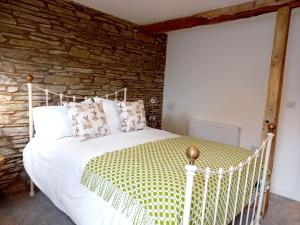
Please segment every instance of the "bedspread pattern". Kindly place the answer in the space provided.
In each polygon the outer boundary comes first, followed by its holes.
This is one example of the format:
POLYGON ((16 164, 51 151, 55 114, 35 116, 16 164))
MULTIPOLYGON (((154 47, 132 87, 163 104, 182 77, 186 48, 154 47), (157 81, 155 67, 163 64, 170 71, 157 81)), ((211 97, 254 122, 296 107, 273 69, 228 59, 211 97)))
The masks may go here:
MULTIPOLYGON (((133 224, 181 224, 183 213, 186 176, 184 167, 187 163, 185 152, 188 146, 194 145, 200 149, 200 156, 195 164, 200 168, 209 167, 216 170, 220 167, 227 169, 231 166, 236 166, 253 154, 252 152, 236 147, 184 136, 147 143, 105 154, 90 160, 85 169, 81 180, 82 184, 100 196, 105 200, 111 203, 113 207, 120 210, 127 216, 132 218, 133 224)), ((204 178, 203 174, 198 173, 195 177, 192 203, 191 224, 200 224, 201 214, 201 207, 204 182, 204 178)), ((205 213, 205 224, 212 224, 216 194, 217 175, 210 177, 209 188, 205 213)), ((228 187, 228 176, 225 175, 221 186, 220 201, 218 211, 217 224, 223 224, 226 199, 226 195, 228 187)), ((233 213, 235 194, 236 196, 237 173, 233 175, 232 188, 227 222, 231 222, 233 213)), ((242 209, 242 198, 245 181, 245 171, 242 171, 241 184, 238 197, 238 208, 237 213, 242 209)), ((248 183, 247 192, 253 189, 248 183)), ((250 174, 252 174, 252 170, 253 164, 250 167, 250 174)))

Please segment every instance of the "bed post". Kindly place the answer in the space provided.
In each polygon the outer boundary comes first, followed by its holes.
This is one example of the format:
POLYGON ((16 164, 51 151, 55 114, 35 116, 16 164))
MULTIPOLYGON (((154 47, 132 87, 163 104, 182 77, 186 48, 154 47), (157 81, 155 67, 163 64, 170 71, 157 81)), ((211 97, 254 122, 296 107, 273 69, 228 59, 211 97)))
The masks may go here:
MULTIPOLYGON (((28 94, 29 112, 29 139, 31 140, 33 137, 33 122, 32 105, 32 83, 33 77, 30 73, 27 77, 28 84, 27 82, 28 90, 28 94)), ((34 189, 34 185, 31 179, 30 180, 30 196, 34 196, 35 194, 34 189)))
POLYGON ((186 181, 184 206, 183 221, 183 225, 189 225, 190 217, 190 213, 192 197, 193 183, 194 176, 197 170, 198 169, 196 165, 194 165, 195 160, 199 157, 200 152, 199 149, 194 146, 190 146, 186 151, 186 155, 189 160, 189 164, 185 166, 186 172, 186 181))
POLYGON ((259 225, 260 224, 261 214, 262 207, 265 193, 265 187, 266 183, 267 175, 269 169, 268 165, 269 165, 270 154, 271 152, 272 140, 275 135, 274 134, 275 128, 276 130, 276 125, 274 124, 270 124, 269 123, 268 128, 266 151, 265 156, 263 164, 263 171, 260 186, 259 197, 257 209, 256 214, 255 225, 259 225))
POLYGON ((127 100, 127 88, 128 87, 124 88, 124 97, 123 101, 126 102, 127 100))

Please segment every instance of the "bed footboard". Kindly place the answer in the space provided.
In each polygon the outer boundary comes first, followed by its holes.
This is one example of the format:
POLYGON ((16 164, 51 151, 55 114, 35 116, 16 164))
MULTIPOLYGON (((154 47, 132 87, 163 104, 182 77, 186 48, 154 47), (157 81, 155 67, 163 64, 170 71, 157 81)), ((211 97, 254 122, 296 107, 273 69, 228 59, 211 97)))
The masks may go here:
POLYGON ((261 146, 256 150, 254 154, 245 161, 240 163, 237 167, 231 167, 228 169, 219 168, 219 170, 212 170, 208 167, 204 170, 199 169, 194 163, 200 155, 200 151, 195 147, 189 147, 186 152, 189 163, 185 168, 186 170, 186 181, 183 218, 183 225, 190 225, 191 216, 191 210, 193 186, 194 177, 197 173, 201 173, 204 179, 204 184, 201 201, 201 206, 200 225, 204 225, 206 217, 206 209, 207 197, 210 191, 208 187, 209 181, 212 176, 215 176, 217 180, 215 187, 216 192, 214 200, 214 206, 211 220, 210 220, 209 224, 215 225, 220 223, 220 218, 218 222, 217 221, 220 211, 220 202, 221 184, 225 176, 228 178, 223 182, 227 182, 226 199, 221 224, 225 225, 232 220, 232 225, 236 223, 236 215, 240 213, 239 225, 259 225, 260 223, 262 206, 266 187, 269 161, 271 146, 274 135, 274 131, 276 127, 274 124, 269 124, 267 137, 263 142, 261 146), (234 184, 233 180, 233 175, 238 179, 234 184), (233 204, 233 209, 229 210, 230 203, 233 204), (238 212, 238 205, 240 205, 241 210, 238 212), (242 171, 244 175, 243 183, 242 180, 242 171))

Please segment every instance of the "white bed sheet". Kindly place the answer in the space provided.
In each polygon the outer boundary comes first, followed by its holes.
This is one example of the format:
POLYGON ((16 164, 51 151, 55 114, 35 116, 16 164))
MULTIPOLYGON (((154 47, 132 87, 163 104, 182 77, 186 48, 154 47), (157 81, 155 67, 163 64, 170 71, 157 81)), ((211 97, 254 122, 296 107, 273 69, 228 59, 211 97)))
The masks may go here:
POLYGON ((24 166, 33 181, 39 188, 42 192, 46 194, 57 207, 64 212, 78 225, 132 225, 131 221, 101 198, 80 184, 80 179, 86 164, 92 158, 108 152, 125 148, 148 142, 169 138, 176 137, 177 135, 161 130, 147 128, 143 130, 125 133, 120 133, 81 142, 71 137, 49 142, 42 142, 35 138, 27 145, 23 152, 24 166))

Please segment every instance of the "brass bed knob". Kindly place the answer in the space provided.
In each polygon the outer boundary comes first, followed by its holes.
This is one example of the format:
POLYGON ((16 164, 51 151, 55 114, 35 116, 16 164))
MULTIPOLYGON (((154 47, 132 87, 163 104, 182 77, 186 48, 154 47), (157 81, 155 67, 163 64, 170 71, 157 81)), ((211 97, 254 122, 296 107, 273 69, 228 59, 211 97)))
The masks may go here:
POLYGON ((197 160, 200 154, 200 152, 198 148, 194 146, 189 146, 191 147, 188 147, 186 151, 186 155, 189 161, 190 165, 194 165, 195 160, 197 160))
POLYGON ((270 133, 274 133, 275 129, 276 129, 276 125, 274 123, 270 123, 269 125, 268 123, 268 130, 270 133))
POLYGON ((27 75, 27 80, 31 83, 33 79, 33 76, 30 74, 27 75))

